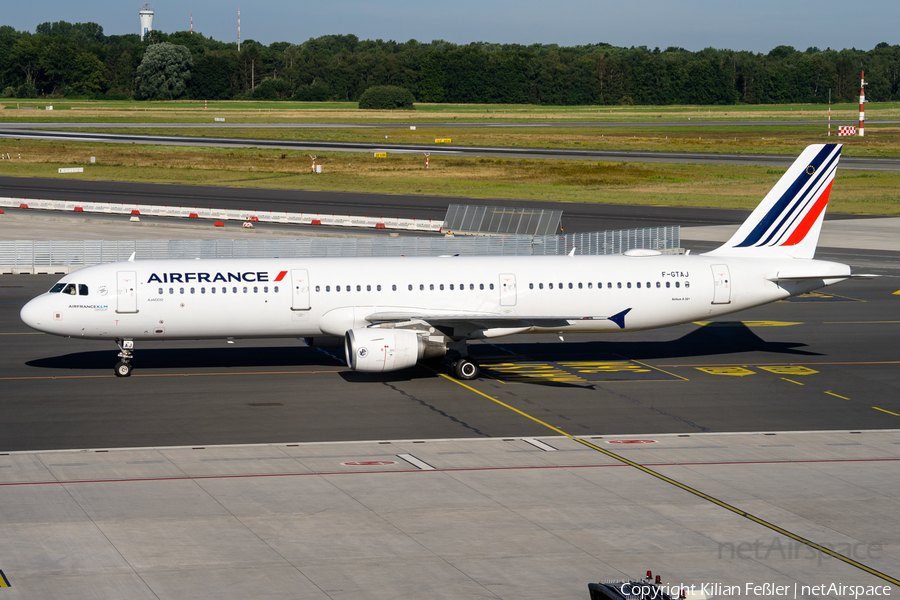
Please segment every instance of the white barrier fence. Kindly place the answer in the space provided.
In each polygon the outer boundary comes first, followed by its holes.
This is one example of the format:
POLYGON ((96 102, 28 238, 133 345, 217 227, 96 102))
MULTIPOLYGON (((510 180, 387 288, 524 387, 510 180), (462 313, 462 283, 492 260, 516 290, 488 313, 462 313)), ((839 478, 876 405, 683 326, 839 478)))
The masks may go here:
POLYGON ((107 214, 205 219, 223 221, 244 221, 285 224, 335 226, 412 231, 441 232, 443 225, 443 220, 392 218, 327 214, 298 213, 236 209, 225 209, 137 204, 88 202, 0 197, 0 207, 107 214))

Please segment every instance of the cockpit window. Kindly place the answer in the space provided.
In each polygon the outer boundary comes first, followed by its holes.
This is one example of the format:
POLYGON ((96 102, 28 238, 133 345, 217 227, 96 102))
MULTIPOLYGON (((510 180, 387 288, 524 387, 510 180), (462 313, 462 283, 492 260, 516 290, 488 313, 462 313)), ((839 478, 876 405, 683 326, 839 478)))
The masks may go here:
POLYGON ((50 293, 58 293, 62 291, 66 284, 64 283, 58 283, 53 286, 49 292, 50 293))
POLYGON ((72 283, 68 283, 62 291, 63 294, 76 295, 77 295, 77 293, 76 284, 72 283))
POLYGON ((79 291, 79 295, 86 296, 88 295, 88 286, 84 284, 78 284, 79 291))

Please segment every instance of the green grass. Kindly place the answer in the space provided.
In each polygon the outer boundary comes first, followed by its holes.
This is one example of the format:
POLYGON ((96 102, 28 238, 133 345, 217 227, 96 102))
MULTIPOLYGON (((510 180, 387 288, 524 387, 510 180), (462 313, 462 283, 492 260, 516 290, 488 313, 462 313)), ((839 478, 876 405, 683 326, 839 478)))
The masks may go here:
MULTIPOLYGON (((582 121, 685 121, 690 118, 709 120, 824 120, 828 108, 824 105, 640 106, 561 106, 462 104, 416 104, 416 111, 360 111, 354 102, 231 101, 205 101, 190 100, 162 102, 68 100, 43 99, 39 100, 0 99, 0 122, 24 122, 51 123, 55 121, 84 122, 169 122, 188 123, 212 122, 213 116, 224 116, 231 122, 266 122, 373 123, 399 120, 412 123, 451 121, 459 122, 582 121), (37 110, 16 110, 17 107, 33 107, 37 110), (42 110, 48 105, 53 105, 53 112, 42 110)), ((900 103, 868 103, 867 109, 870 119, 900 117, 900 103)), ((833 108, 834 118, 853 119, 859 105, 835 104, 833 108)))
MULTIPOLYGON (((322 176, 309 173, 309 160, 303 152, 268 149, 240 149, 173 147, 67 142, 5 141, 2 148, 16 158, 0 162, 0 174, 11 176, 169 183, 242 187, 459 196, 481 199, 500 198, 549 201, 741 208, 754 208, 781 176, 784 170, 761 167, 591 162, 452 157, 431 156, 431 168, 426 171, 421 155, 390 155, 385 159, 375 159, 371 154, 319 153, 319 162, 325 166, 322 176), (85 166, 84 174, 57 175, 57 167, 85 166), (89 156, 97 156, 97 165, 88 164, 89 156)), ((839 171, 833 188, 829 211, 867 214, 900 214, 900 172, 839 171)))

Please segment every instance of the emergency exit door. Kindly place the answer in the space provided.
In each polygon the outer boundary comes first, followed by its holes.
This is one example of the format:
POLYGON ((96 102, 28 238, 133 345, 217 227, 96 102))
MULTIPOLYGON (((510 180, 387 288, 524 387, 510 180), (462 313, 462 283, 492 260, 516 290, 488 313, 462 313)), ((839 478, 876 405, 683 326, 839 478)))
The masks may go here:
POLYGON ((299 311, 310 310, 310 295, 308 271, 305 269, 293 269, 291 272, 292 288, 292 310, 299 311))
POLYGON ((731 302, 731 286, 729 269, 727 265, 721 264, 711 266, 714 280, 714 289, 713 304, 727 304, 731 302))
POLYGON ((117 273, 117 304, 116 313, 134 313, 138 312, 137 305, 137 297, 136 290, 137 286, 136 279, 136 272, 132 271, 121 271, 117 273))
POLYGON ((516 279, 514 274, 500 274, 500 306, 516 306, 516 279))

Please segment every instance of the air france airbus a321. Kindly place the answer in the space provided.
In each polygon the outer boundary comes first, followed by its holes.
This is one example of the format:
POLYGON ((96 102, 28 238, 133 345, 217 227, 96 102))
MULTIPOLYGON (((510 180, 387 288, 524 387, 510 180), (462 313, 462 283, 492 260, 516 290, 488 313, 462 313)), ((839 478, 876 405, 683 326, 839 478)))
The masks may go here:
POLYGON ((468 356, 466 341, 524 333, 615 332, 664 327, 722 315, 780 300, 854 277, 847 265, 813 259, 840 153, 841 145, 809 145, 729 241, 713 251, 698 255, 662 255, 656 251, 634 250, 618 256, 438 257, 175 260, 136 260, 88 267, 66 275, 46 293, 28 302, 21 310, 21 320, 34 329, 59 336, 115 340, 120 350, 115 375, 129 376, 136 341, 175 340, 305 337, 311 345, 343 342, 348 367, 361 372, 386 372, 412 367, 421 359, 451 356, 456 377, 471 380, 479 375, 479 365, 468 356))

